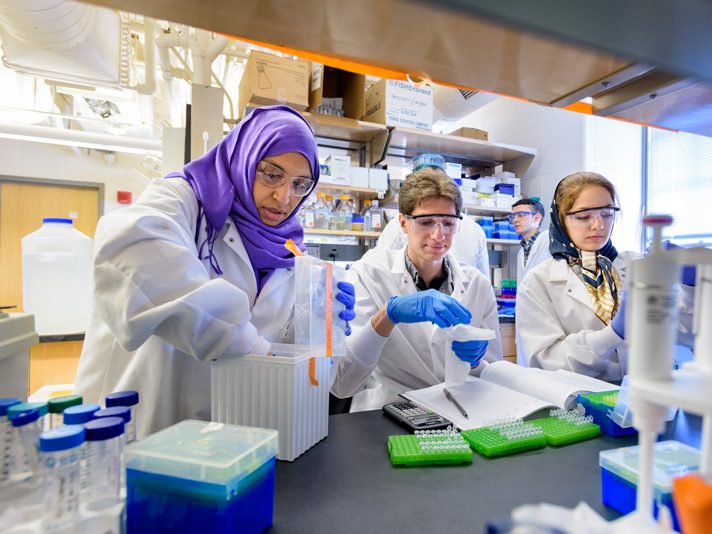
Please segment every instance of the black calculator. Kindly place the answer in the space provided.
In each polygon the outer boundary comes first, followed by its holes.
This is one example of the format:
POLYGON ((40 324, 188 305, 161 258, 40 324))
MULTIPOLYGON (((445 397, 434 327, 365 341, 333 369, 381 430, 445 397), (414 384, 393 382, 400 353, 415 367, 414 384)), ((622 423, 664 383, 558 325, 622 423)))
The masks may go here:
POLYGON ((384 405, 382 409, 385 414, 401 425, 412 431, 419 430, 429 430, 446 428, 452 424, 450 421, 431 411, 408 401, 397 402, 384 405))

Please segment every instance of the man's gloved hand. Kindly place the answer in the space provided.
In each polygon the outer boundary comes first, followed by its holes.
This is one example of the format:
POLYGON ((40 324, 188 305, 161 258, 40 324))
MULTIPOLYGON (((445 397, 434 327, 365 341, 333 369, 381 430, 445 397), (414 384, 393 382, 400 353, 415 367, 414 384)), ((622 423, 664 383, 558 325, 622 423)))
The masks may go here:
POLYGON ((355 302, 355 289, 352 283, 341 281, 337 283, 337 290, 335 294, 335 299, 343 305, 345 308, 338 313, 339 318, 345 322, 344 331, 346 336, 350 336, 351 329, 348 321, 354 320, 355 316, 354 308, 355 302))
POLYGON ((616 314, 611 321, 611 325, 616 334, 623 339, 625 339, 625 309, 626 301, 625 294, 622 294, 618 309, 616 314))
MULTIPOLYGON (((684 265, 682 271, 680 281, 683 285, 692 286, 696 286, 696 266, 692 265, 684 265)), ((668 250, 677 248, 681 248, 677 245, 668 240, 662 241, 663 249, 668 250)))
POLYGON ((446 328, 458 324, 469 324, 472 317, 471 313, 458 301, 452 297, 433 289, 409 295, 391 297, 388 302, 386 310, 388 317, 394 324, 403 323, 415 323, 429 321, 442 328, 446 328))
POLYGON ((488 344, 488 340, 471 340, 469 341, 453 341, 451 346, 453 351, 457 357, 473 366, 477 366, 484 355, 485 355, 488 344))

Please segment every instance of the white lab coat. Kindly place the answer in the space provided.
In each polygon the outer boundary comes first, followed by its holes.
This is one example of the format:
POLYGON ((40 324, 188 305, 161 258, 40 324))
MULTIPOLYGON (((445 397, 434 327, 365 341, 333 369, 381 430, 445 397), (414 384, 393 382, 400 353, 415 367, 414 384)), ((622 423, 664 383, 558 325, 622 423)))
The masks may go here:
MULTIPOLYGON (((584 284, 569 267, 566 260, 551 258, 530 270, 517 291, 516 308, 517 359, 520 364, 549 370, 564 369, 609 381, 620 381, 627 372, 627 355, 623 341, 614 331, 610 324, 606 325, 595 315, 592 300, 584 284)), ((691 320, 693 289, 685 286, 681 292, 678 306, 681 314, 679 329, 681 334, 690 329, 691 320)), ((641 255, 631 252, 624 252, 619 254, 613 264, 624 282, 631 262, 641 255)))
MULTIPOLYGON (((422 388, 443 382, 445 375, 445 364, 441 337, 434 333, 440 328, 431 323, 398 324, 387 338, 377 334, 371 325, 371 318, 391 296, 414 294, 417 289, 405 265, 405 247, 398 250, 378 249, 371 250, 348 271, 349 281, 354 284, 356 293, 355 318, 351 323, 352 333, 347 342, 349 349, 346 357, 339 361, 332 392, 342 398, 353 396, 351 412, 382 408, 383 404, 398 400, 398 394, 409 390, 422 388)), ((496 338, 490 341, 485 356, 488 361, 500 360, 502 356, 496 301, 489 281, 472 267, 459 265, 451 259, 450 263, 454 279, 453 297, 460 301, 472 314, 471 325, 494 330, 496 338)))
MULTIPOLYGON (((95 292, 92 315, 87 331, 76 380, 76 392, 83 394, 85 402, 100 403, 106 395, 114 391, 130 389, 140 392, 137 434, 142 437, 186 418, 210 419, 210 360, 253 353, 267 353, 270 342, 285 341, 294 303, 294 277, 291 269, 277 269, 257 297, 257 286, 249 258, 233 222, 228 220, 214 244, 214 253, 224 274, 218 277, 210 268, 208 260, 199 260, 194 238, 198 210, 196 198, 189 184, 183 179, 157 179, 151 182, 136 204, 104 216, 96 229, 94 266, 95 292)), ((199 243, 206 234, 201 227, 199 243)))
POLYGON ((552 256, 549 251, 549 241, 550 239, 548 230, 543 230, 534 242, 528 256, 526 266, 524 262, 524 250, 520 247, 517 257, 517 277, 518 283, 521 283, 527 273, 534 267, 552 256))
MULTIPOLYGON (((449 252, 460 264, 472 266, 482 273, 488 279, 490 278, 489 259, 487 248, 486 237, 482 228, 469 216, 463 213, 463 218, 457 233, 453 237, 452 247, 449 252)), ((397 215, 390 220, 381 233, 374 249, 399 249, 405 246, 407 242, 407 236, 401 229, 397 215)))

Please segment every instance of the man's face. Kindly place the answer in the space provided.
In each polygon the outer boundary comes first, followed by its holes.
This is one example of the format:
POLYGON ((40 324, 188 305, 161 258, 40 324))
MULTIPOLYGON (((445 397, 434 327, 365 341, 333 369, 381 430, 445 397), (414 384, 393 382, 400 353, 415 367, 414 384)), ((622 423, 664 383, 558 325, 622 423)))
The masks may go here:
POLYGON ((408 235, 408 256, 416 265, 420 262, 432 262, 441 261, 451 247, 454 235, 459 225, 459 219, 454 218, 457 214, 455 204, 447 198, 440 198, 423 201, 411 212, 410 217, 400 214, 399 219, 402 230, 408 235), (454 217, 437 217, 450 215, 454 217), (426 215, 433 215, 432 219, 426 215))
POLYGON ((541 219, 541 215, 530 205, 519 205, 513 207, 511 216, 516 232, 521 235, 526 236, 535 231, 539 226, 541 219))

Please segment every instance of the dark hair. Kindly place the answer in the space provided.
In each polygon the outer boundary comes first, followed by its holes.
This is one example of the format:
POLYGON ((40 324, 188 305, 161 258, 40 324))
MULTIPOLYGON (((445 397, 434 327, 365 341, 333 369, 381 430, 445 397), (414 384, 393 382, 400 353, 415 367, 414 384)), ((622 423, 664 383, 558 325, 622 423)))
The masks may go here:
POLYGON ((538 200, 531 198, 523 198, 512 204, 512 208, 519 205, 524 205, 531 206, 537 213, 541 215, 543 221, 545 215, 545 211, 542 203, 538 200))
POLYGON ((604 188, 609 192, 612 202, 617 203, 617 195, 615 187, 610 181, 600 174, 592 172, 578 172, 567 176, 560 181, 555 191, 555 202, 557 207, 559 220, 564 228, 566 228, 565 221, 566 213, 571 209, 577 198, 584 188, 591 186, 599 186, 604 188))
POLYGON ((399 192, 399 210, 400 214, 410 215, 423 202, 440 198, 444 198, 453 202, 457 214, 460 214, 462 207, 462 198, 460 190, 455 181, 440 169, 430 168, 423 168, 408 175, 405 180, 399 192))

